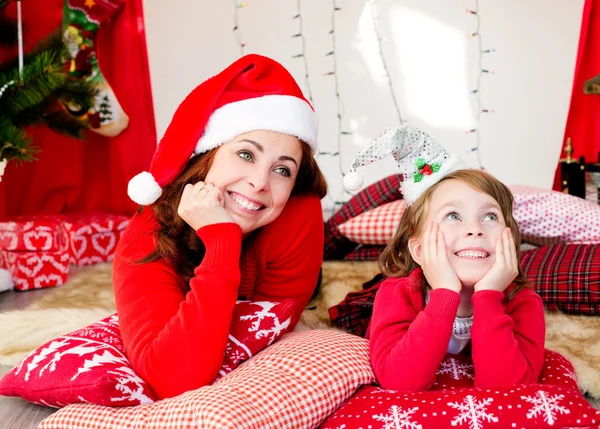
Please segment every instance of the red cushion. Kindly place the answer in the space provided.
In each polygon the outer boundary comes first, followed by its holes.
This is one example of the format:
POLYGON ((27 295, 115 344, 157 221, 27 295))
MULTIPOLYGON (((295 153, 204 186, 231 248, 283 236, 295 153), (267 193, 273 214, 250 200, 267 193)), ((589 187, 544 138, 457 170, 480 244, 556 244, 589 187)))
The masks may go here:
POLYGON ((385 204, 403 198, 399 189, 402 178, 402 174, 396 174, 387 177, 369 186, 354 196, 347 202, 333 215, 326 221, 324 232, 325 236, 324 243, 324 260, 331 260, 342 259, 349 253, 358 246, 358 243, 353 242, 347 238, 339 231, 338 226, 362 213, 385 204))
POLYGON ((151 405, 142 405, 117 409, 87 404, 73 404, 53 414, 40 424, 39 429, 185 429, 200 428, 223 429, 288 429, 315 428, 355 393, 359 386, 374 383, 374 377, 369 360, 367 340, 337 331, 311 330, 286 334, 283 338, 215 383, 175 397, 166 399, 151 405))
POLYGON ((532 283, 548 309, 552 311, 560 310, 566 313, 592 315, 600 315, 600 244, 592 245, 559 244, 521 252, 521 266, 526 276, 532 283))
MULTIPOLYGON (((153 403, 156 399, 146 382, 134 372, 126 356, 120 333, 117 315, 115 314, 99 322, 46 343, 30 354, 0 380, 0 395, 19 396, 29 401, 43 405, 58 407, 80 402, 111 406, 126 406, 153 403)), ((286 300, 279 303, 238 301, 234 310, 228 345, 219 377, 230 372, 243 362, 266 347, 282 335, 289 325, 293 311, 294 300, 286 300)))
POLYGON ((364 261, 377 261, 385 248, 385 246, 381 245, 361 245, 350 253, 344 257, 345 260, 364 261))
POLYGON ((464 386, 472 385, 473 368, 464 358, 448 355, 441 365, 437 375, 438 387, 443 383, 448 383, 448 389, 414 393, 387 391, 375 386, 365 386, 324 422, 321 429, 343 429, 364 428, 381 429, 398 428, 419 429, 452 427, 475 429, 551 428, 592 427, 597 428, 600 421, 600 412, 592 408, 578 390, 572 365, 563 356, 551 351, 546 351, 545 366, 540 379, 540 384, 535 384, 493 389, 481 389, 464 386))

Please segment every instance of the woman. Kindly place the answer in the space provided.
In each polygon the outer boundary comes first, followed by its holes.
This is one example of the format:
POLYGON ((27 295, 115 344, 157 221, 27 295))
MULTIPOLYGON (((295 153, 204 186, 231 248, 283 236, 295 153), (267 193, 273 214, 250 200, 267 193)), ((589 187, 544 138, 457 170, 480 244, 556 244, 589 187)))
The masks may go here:
POLYGON ((312 108, 287 70, 271 59, 249 54, 194 89, 178 108, 154 156, 150 170, 133 178, 128 189, 129 196, 141 206, 122 237, 115 255, 113 276, 117 310, 126 351, 135 371, 149 383, 158 398, 167 398, 212 383, 222 363, 236 299, 275 301, 291 298, 297 302, 290 330, 296 324, 315 287, 322 259, 323 224, 320 200, 326 193, 326 183, 312 154, 316 151, 316 119, 312 108))

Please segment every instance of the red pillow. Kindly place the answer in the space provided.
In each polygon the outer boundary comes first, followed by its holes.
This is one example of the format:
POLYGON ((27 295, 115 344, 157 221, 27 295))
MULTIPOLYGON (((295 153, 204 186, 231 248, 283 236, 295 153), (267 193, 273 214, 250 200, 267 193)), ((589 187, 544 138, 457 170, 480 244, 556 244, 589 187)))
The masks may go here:
POLYGON ((560 311, 571 314, 600 315, 600 244, 591 245, 587 244, 559 244, 551 246, 546 246, 531 250, 521 252, 521 266, 525 275, 534 286, 549 311, 560 311))
POLYGON ((353 242, 344 236, 338 228, 338 226, 355 217, 362 213, 385 204, 403 198, 399 189, 402 178, 402 174, 396 174, 387 177, 367 187, 354 196, 347 202, 325 222, 324 235, 324 260, 331 260, 341 259, 357 247, 358 243, 353 242))
MULTIPOLYGON (((60 407, 73 403, 83 402, 109 406, 127 406, 153 403, 156 399, 146 382, 135 373, 126 356, 119 328, 117 314, 101 321, 51 341, 41 346, 26 357, 0 380, 0 395, 16 396, 41 405, 60 407)), ((234 310, 228 345, 219 377, 235 369, 239 364, 260 351, 281 336, 289 325, 293 311, 294 300, 289 299, 279 303, 238 301, 234 310)))
POLYGON ((230 372, 242 363, 277 340, 289 328, 294 309, 294 302, 291 298, 278 303, 265 302, 238 301, 233 313, 232 324, 230 328, 229 341, 227 345, 222 366, 217 376, 217 380, 230 372))
POLYGON ((403 215, 407 207, 406 200, 402 199, 384 204, 352 218, 337 227, 340 232, 351 241, 365 245, 387 245, 391 240, 397 230, 403 215))
POLYGON ((436 428, 502 429, 525 428, 597 428, 600 421, 600 411, 593 409, 578 390, 573 369, 570 362, 556 352, 546 351, 544 369, 540 378, 541 383, 494 389, 460 388, 472 383, 473 367, 457 356, 448 355, 438 370, 438 383, 448 383, 449 389, 414 393, 405 393, 368 386, 361 389, 347 402, 325 421, 320 429, 338 429, 368 428, 377 429, 400 428, 419 429, 436 428))

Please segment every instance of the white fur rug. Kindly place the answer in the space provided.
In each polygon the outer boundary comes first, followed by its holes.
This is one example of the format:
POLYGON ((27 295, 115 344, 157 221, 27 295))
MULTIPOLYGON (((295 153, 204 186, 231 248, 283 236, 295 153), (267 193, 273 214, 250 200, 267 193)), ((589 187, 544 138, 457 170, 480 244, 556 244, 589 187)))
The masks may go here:
MULTIPOLYGON (((65 285, 55 288, 26 309, 0 313, 0 364, 13 366, 31 351, 50 340, 93 323, 115 312, 114 299, 112 289, 112 268, 110 264, 101 264, 76 272, 65 285)), ((595 398, 600 398, 600 317, 572 316, 559 313, 546 313, 547 330, 546 347, 564 355, 573 363, 581 391, 595 398)), ((295 330, 322 329, 334 329, 329 325, 328 309, 342 300, 350 292, 361 290, 362 284, 378 273, 376 264, 370 262, 328 261, 323 264, 323 282, 318 296, 310 302, 295 330)))

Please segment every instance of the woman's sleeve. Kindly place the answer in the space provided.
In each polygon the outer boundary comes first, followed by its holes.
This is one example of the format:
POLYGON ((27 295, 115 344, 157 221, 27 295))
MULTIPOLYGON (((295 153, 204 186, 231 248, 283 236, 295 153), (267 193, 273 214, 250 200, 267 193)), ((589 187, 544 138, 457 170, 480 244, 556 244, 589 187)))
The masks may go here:
POLYGON ((524 289, 515 296, 512 303, 503 304, 504 294, 498 291, 488 290, 476 292, 472 298, 474 312, 472 332, 472 355, 475 372, 475 387, 491 388, 528 383, 537 383, 544 363, 545 322, 542 299, 530 289, 524 289))
POLYGON ((252 300, 280 301, 287 298, 295 299, 295 309, 289 330, 296 325, 316 286, 320 269, 323 259, 324 227, 321 203, 319 198, 315 196, 291 197, 286 207, 278 219, 271 224, 264 227, 268 245, 265 277, 259 281, 252 300))
POLYGON ((376 377, 382 388, 408 392, 428 391, 433 384, 439 365, 446 353, 452 331, 453 323, 460 301, 459 294, 448 289, 437 289, 430 292, 430 300, 423 311, 418 312, 412 307, 408 290, 402 285, 406 278, 389 278, 383 282, 376 295, 370 325, 370 359, 376 377))
MULTIPOLYGON (((148 382, 159 399, 175 396, 210 383, 214 380, 221 365, 228 337, 229 328, 240 282, 239 259, 241 248, 241 232, 238 225, 231 223, 208 225, 197 231, 207 250, 202 263, 195 269, 195 276, 190 282, 190 291, 185 295, 183 280, 168 262, 163 260, 142 264, 136 262, 151 253, 155 246, 155 234, 132 229, 126 231, 115 256, 113 279, 119 322, 126 351, 135 371, 148 382)), ((130 227, 136 225, 135 216, 130 227)))

